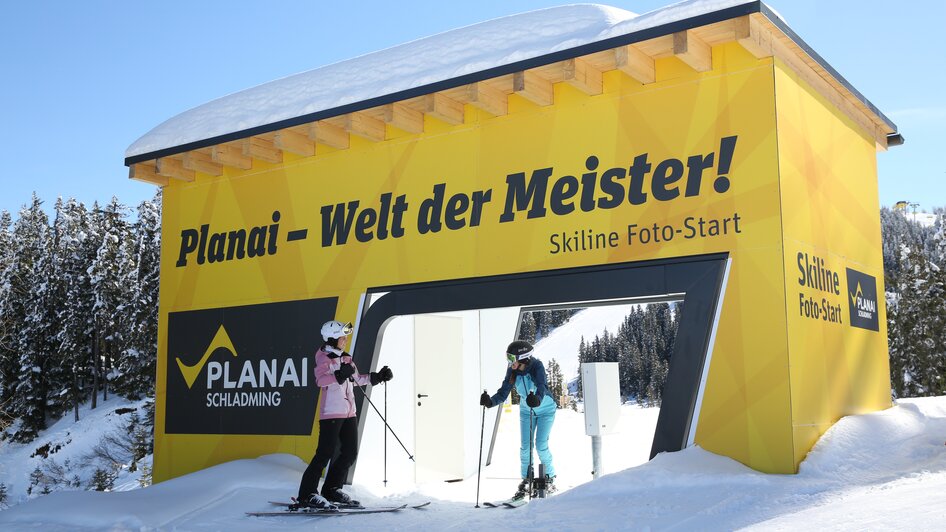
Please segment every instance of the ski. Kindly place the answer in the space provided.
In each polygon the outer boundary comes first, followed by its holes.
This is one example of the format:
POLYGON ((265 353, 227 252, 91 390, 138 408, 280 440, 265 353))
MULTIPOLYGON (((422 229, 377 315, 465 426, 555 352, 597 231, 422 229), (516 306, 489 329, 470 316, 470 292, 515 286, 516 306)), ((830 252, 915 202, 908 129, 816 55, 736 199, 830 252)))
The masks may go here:
MULTIPOLYGON (((364 505, 356 504, 349 504, 334 502, 331 503, 339 509, 365 509, 364 505)), ((287 507, 291 507, 296 503, 294 502, 268 501, 268 503, 277 506, 287 507)), ((292 500, 295 501, 295 499, 292 500)))
MULTIPOLYGON (((424 501, 426 502, 414 503, 398 503, 404 506, 414 509, 421 509, 430 505, 432 501, 424 501)), ((348 505, 333 503, 340 509, 354 509, 358 510, 369 509, 376 509, 373 507, 367 508, 361 505, 348 505)), ((289 507, 294 504, 280 501, 268 501, 268 503, 276 506, 289 507)), ((395 506, 389 507, 380 507, 383 508, 395 508, 395 506)))
MULTIPOLYGON (((297 510, 288 510, 273 512, 246 512, 247 515, 260 517, 269 516, 337 516, 367 514, 394 512, 407 508, 407 503, 400 506, 384 507, 343 508, 332 510, 313 509, 309 508, 297 510)), ((280 505, 286 504, 284 503, 273 503, 280 505)))
POLYGON ((509 508, 517 508, 528 504, 531 500, 524 498, 520 499, 507 501, 503 503, 503 506, 509 508))
POLYGON ((524 498, 520 499, 509 499, 500 501, 486 502, 482 503, 486 506, 491 508, 508 507, 517 507, 522 505, 528 502, 528 499, 524 498))

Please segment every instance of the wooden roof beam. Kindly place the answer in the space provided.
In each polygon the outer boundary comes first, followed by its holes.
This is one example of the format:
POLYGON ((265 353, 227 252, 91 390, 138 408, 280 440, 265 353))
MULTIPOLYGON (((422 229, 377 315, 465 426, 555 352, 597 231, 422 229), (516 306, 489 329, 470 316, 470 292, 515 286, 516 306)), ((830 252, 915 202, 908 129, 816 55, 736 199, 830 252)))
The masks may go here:
POLYGON ((307 157, 315 155, 315 143, 306 135, 290 129, 283 129, 275 133, 273 140, 274 146, 279 149, 305 157, 307 157))
POLYGON ((263 160, 274 164, 283 162, 283 155, 281 150, 276 147, 273 141, 262 137, 251 137, 242 141, 241 146, 243 155, 263 160))
POLYGON ((548 80, 544 78, 534 71, 525 71, 515 72, 513 76, 513 92, 540 106, 547 106, 552 104, 554 100, 553 84, 548 80))
POLYGON ((642 84, 654 83, 656 80, 654 59, 639 49, 631 45, 627 45, 615 48, 615 56, 616 68, 642 84))
POLYGON ((508 101, 505 93, 483 82, 477 82, 466 86, 464 92, 464 103, 468 103, 495 116, 500 116, 508 114, 508 101))
POLYGON ((132 164, 129 170, 129 179, 131 179, 163 187, 169 185, 169 177, 158 175, 155 165, 143 163, 132 164))
POLYGON ((589 95, 597 95, 602 93, 603 89, 603 81, 602 72, 591 65, 586 61, 580 58, 574 58, 562 62, 563 74, 563 80, 576 88, 589 95))
POLYGON ((385 140, 385 123, 381 120, 376 119, 361 112, 354 112, 342 116, 337 119, 331 119, 333 123, 337 125, 349 133, 373 142, 380 142, 385 140))
MULTIPOLYGON (((887 126, 878 122, 875 118, 856 105, 856 99, 832 84, 827 73, 815 70, 797 51, 790 48, 794 44, 789 37, 784 35, 780 36, 774 33, 778 29, 773 26, 769 31, 773 32, 771 42, 774 55, 783 61, 802 79, 873 137, 878 148, 882 150, 887 147, 887 126)), ((767 27, 770 23, 764 23, 763 28, 767 27)))
POLYGON ((192 170, 184 168, 182 160, 170 157, 164 157, 157 159, 156 164, 157 174, 163 176, 187 182, 193 182, 196 178, 196 173, 192 170))
POLYGON ((762 27, 757 17, 746 15, 733 20, 734 24, 735 40, 754 56, 759 59, 774 56, 771 32, 762 27))
POLYGON ((313 123, 309 127, 309 139, 321 144, 337 149, 348 149, 350 146, 350 137, 348 132, 341 128, 323 121, 313 123))
POLYGON ((458 125, 464 123, 464 107, 462 103, 452 99, 440 93, 427 94, 424 98, 424 112, 441 121, 454 125, 458 125))
POLYGON ((248 170, 252 168, 252 158, 248 156, 243 155, 242 147, 231 144, 225 144, 211 147, 211 160, 216 163, 242 170, 248 170))
POLYGON ((394 127, 409 133, 418 134, 424 132, 424 120, 423 113, 417 110, 411 108, 401 102, 396 102, 384 106, 384 122, 394 127))
POLYGON ((182 161, 183 167, 188 170, 199 171, 208 175, 219 176, 223 174, 223 165, 213 161, 210 154, 197 151, 193 151, 184 153, 182 161))
POLYGON ((685 63, 698 72, 706 72, 712 70, 712 58, 711 47, 696 36, 692 30, 677 32, 673 34, 673 54, 685 63))

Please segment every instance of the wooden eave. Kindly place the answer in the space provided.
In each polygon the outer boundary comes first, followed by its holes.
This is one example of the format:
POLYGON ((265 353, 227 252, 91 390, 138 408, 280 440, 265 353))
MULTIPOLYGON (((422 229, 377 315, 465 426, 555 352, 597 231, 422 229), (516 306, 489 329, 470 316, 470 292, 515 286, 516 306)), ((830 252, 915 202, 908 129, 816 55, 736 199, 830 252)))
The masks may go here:
POLYGON ((193 182, 198 174, 221 175, 225 169, 248 170, 258 161, 281 163, 284 151, 305 157, 317 155, 317 145, 322 144, 336 150, 349 148, 351 135, 373 142, 385 142, 389 127, 411 134, 422 134, 425 117, 455 125, 462 124, 467 104, 495 116, 508 114, 507 96, 515 93, 539 105, 551 105, 554 84, 567 83, 592 97, 602 92, 602 74, 616 69, 643 85, 655 82, 654 60, 675 56, 699 73, 712 68, 711 48, 735 41, 759 59, 773 57, 779 59, 875 139, 878 149, 903 142, 895 125, 841 77, 761 2, 755 2, 516 63, 413 89, 193 143, 126 158, 130 178, 164 187, 172 180, 193 182))

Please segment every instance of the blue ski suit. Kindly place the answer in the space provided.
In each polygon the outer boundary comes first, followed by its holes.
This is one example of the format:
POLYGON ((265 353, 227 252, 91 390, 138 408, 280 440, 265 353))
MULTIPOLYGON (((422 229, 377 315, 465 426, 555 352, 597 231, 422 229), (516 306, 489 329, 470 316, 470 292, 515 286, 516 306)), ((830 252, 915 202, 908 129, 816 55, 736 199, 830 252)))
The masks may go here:
POLYGON ((531 357, 527 366, 518 370, 513 370, 511 366, 507 369, 503 382, 497 393, 490 397, 493 406, 503 404, 514 385, 520 397, 520 429, 521 439, 520 454, 522 478, 527 478, 529 462, 531 457, 530 440, 530 424, 534 435, 535 448, 538 456, 545 468, 545 473, 550 477, 556 476, 548 441, 555 416, 557 406, 547 387, 546 371, 541 361, 531 357), (530 409, 526 403, 526 396, 532 391, 541 402, 537 408, 530 409), (533 412, 535 417, 529 417, 533 412))

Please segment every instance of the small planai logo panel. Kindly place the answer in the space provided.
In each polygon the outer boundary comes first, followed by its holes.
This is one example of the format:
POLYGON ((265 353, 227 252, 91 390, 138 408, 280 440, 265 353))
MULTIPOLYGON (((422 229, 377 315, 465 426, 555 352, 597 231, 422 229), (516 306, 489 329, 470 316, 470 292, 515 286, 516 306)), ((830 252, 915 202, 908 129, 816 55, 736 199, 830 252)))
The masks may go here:
POLYGON ((879 332, 878 306, 876 278, 853 269, 846 268, 849 314, 849 322, 851 326, 879 332))

